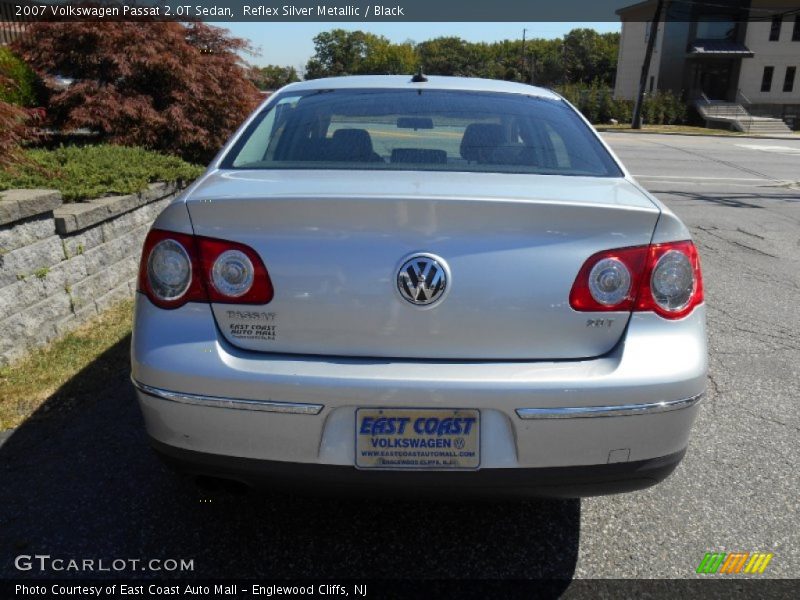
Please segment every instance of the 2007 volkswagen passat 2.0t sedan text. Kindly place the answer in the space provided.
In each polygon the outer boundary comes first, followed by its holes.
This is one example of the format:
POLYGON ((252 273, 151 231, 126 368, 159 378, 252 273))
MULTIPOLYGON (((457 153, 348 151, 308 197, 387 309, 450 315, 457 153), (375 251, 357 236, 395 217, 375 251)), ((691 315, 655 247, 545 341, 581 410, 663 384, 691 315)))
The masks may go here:
POLYGON ((436 489, 455 497, 466 493, 580 496, 640 489, 666 478, 683 457, 706 383, 707 356, 703 289, 697 252, 684 225, 661 203, 641 188, 573 107, 553 92, 517 83, 417 75, 323 79, 289 85, 270 97, 245 123, 201 177, 161 213, 147 237, 141 262, 132 347, 132 375, 149 436, 156 451, 181 471, 257 484, 308 482, 324 490, 394 488, 416 493, 436 489))

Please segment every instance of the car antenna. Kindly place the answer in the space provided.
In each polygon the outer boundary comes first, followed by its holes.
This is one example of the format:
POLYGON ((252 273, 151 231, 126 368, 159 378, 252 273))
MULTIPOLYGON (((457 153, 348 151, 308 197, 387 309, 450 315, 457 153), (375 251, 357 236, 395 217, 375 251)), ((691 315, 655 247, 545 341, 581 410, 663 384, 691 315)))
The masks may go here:
POLYGON ((428 78, 424 75, 423 71, 422 66, 420 66, 417 73, 413 76, 411 81, 414 83, 419 83, 428 82, 428 78))

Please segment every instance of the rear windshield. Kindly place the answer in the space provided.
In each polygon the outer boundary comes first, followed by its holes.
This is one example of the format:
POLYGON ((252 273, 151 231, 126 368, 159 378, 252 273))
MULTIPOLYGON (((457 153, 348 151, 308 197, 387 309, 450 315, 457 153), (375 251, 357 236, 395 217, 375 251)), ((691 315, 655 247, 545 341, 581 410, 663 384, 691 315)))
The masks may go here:
POLYGON ((563 101, 515 94, 413 89, 409 90, 322 90, 302 94, 282 93, 266 106, 223 159, 221 166, 227 169, 333 169, 416 170, 524 173, 618 177, 622 173, 587 125, 563 101))

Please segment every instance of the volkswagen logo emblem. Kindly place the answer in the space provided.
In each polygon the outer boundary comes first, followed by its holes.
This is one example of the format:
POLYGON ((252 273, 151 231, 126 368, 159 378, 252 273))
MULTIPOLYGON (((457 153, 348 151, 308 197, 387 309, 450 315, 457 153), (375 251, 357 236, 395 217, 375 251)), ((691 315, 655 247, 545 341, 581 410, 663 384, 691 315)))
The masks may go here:
POLYGON ((448 270, 445 262, 439 257, 428 254, 416 254, 407 259, 400 267, 397 276, 397 288, 401 296, 409 302, 417 306, 429 306, 442 299, 448 285, 448 270))

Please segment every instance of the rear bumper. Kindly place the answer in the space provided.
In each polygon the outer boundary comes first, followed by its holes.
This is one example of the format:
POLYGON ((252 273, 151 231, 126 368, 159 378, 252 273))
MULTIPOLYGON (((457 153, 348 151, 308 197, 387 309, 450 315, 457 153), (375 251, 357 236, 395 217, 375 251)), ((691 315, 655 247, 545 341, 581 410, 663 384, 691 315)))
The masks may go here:
POLYGON ((529 472, 534 489, 551 469, 590 469, 567 472, 570 487, 585 478, 588 486, 595 484, 591 471, 620 480, 636 480, 633 489, 657 482, 660 475, 641 475, 670 457, 679 457, 688 445, 690 430, 699 409, 697 401, 705 389, 707 362, 704 305, 682 320, 666 321, 652 314, 638 313, 632 317, 623 341, 610 353, 600 358, 570 361, 532 362, 424 361, 278 355, 249 352, 232 347, 219 335, 209 305, 192 304, 170 311, 158 309, 138 295, 132 346, 132 375, 149 436, 164 447, 202 457, 230 458, 230 464, 273 464, 287 463, 289 470, 331 466, 360 480, 434 480, 444 473, 361 472, 355 470, 355 411, 359 408, 455 408, 480 410, 480 471, 446 474, 448 481, 506 480, 511 488, 524 483, 513 471, 529 472))
POLYGON ((684 456, 685 450, 667 456, 632 462, 570 467, 503 469, 485 469, 467 472, 404 472, 366 471, 347 466, 283 462, 224 456, 191 451, 167 445, 151 438, 151 445, 162 460, 172 468, 184 474, 214 477, 237 481, 258 489, 304 490, 334 494, 425 496, 458 499, 468 497, 513 498, 536 497, 554 497, 567 498, 602 495, 634 491, 655 485, 670 475, 684 456))

